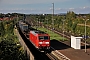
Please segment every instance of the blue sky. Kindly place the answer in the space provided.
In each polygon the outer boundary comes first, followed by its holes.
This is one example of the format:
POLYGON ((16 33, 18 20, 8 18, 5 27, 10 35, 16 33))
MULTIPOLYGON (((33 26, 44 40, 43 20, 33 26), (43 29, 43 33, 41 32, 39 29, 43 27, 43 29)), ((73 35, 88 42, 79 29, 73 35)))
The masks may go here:
POLYGON ((42 14, 49 13, 47 14, 52 13, 52 3, 54 3, 54 12, 57 13, 66 13, 68 11, 74 11, 76 13, 90 13, 90 0, 0 0, 0 13, 16 13, 14 12, 18 13, 22 13, 33 14, 38 14, 38 13, 42 14))

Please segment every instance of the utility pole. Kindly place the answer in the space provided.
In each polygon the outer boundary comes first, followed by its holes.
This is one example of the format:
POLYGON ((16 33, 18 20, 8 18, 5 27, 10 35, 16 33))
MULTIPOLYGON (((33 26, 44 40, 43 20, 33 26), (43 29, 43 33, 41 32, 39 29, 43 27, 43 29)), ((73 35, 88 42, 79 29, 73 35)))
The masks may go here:
MULTIPOLYGON (((54 27, 54 18, 53 20, 54 14, 54 3, 52 3, 53 7, 53 11, 52 18, 52 24, 54 27)), ((53 27, 53 29, 54 29, 54 28, 53 27)))
POLYGON ((17 22, 15 23, 18 23, 18 14, 17 17, 17 22))
POLYGON ((62 22, 63 20, 63 42, 64 40, 64 22, 65 20, 63 18, 62 22))
POLYGON ((86 45, 86 22, 90 19, 86 19, 87 20, 84 19, 82 20, 85 20, 85 38, 84 36, 85 42, 85 52, 87 52, 87 51, 86 48, 87 50, 86 45))

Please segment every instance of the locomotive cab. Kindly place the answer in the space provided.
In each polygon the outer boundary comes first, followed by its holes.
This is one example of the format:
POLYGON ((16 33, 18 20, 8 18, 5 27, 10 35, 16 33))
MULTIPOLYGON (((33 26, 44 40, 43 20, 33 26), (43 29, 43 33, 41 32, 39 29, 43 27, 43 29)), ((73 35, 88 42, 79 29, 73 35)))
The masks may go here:
POLYGON ((29 39, 35 47, 41 51, 48 50, 50 49, 50 36, 46 33, 45 33, 38 31, 30 31, 30 34, 29 39))
POLYGON ((38 46, 39 44, 38 48, 39 46, 39 49, 50 49, 50 37, 47 35, 42 35, 44 36, 40 35, 38 36, 39 42, 38 46))

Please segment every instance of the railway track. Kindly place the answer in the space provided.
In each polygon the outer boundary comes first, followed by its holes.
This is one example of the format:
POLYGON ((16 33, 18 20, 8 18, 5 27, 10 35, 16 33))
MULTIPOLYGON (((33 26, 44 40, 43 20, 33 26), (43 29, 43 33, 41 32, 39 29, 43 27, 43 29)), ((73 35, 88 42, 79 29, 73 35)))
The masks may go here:
POLYGON ((56 56, 51 53, 47 53, 46 55, 52 60, 59 60, 56 56))
POLYGON ((51 52, 53 53, 52 54, 57 57, 58 60, 70 60, 70 59, 58 51, 56 50, 51 52))
POLYGON ((48 29, 55 32, 56 33, 62 36, 65 35, 63 36, 67 38, 70 39, 70 36, 64 34, 59 32, 60 31, 55 30, 51 28, 46 28, 48 29))
MULTIPOLYGON (((51 53, 45 53, 44 51, 43 53, 40 54, 45 54, 50 60, 71 60, 67 57, 58 51, 54 49, 54 51, 52 51, 51 53)), ((43 56, 44 57, 44 56, 43 56)), ((44 59, 45 59, 45 58, 44 59)))
POLYGON ((52 52, 50 53, 44 53, 52 60, 70 60, 70 59, 58 51, 56 50, 52 47, 51 46, 52 52))
POLYGON ((56 50, 52 47, 51 48, 53 51, 50 53, 54 56, 55 56, 56 59, 53 60, 70 60, 70 59, 58 51, 56 50))

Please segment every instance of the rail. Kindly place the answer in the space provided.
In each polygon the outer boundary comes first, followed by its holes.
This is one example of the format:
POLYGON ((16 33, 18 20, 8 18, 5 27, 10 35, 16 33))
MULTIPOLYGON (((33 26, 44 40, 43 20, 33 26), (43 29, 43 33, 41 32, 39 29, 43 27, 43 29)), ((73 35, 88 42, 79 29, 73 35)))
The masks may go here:
POLYGON ((60 60, 70 60, 70 59, 58 51, 56 50, 52 47, 51 48, 55 51, 50 52, 60 60))
POLYGON ((59 60, 56 56, 51 53, 47 53, 46 55, 52 60, 59 60))

